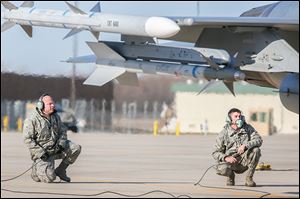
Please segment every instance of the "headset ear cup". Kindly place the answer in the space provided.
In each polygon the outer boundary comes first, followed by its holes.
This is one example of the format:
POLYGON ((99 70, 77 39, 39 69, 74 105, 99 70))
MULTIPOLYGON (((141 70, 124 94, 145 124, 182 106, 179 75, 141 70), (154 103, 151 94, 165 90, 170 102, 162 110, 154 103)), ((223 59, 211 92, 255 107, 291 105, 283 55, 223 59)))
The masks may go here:
POLYGON ((39 110, 43 110, 44 108, 44 102, 42 101, 43 99, 43 97, 48 96, 50 95, 46 93, 45 93, 41 95, 36 105, 36 106, 39 110))
POLYGON ((38 101, 37 103, 37 107, 40 111, 41 110, 44 108, 44 103, 42 101, 38 101))

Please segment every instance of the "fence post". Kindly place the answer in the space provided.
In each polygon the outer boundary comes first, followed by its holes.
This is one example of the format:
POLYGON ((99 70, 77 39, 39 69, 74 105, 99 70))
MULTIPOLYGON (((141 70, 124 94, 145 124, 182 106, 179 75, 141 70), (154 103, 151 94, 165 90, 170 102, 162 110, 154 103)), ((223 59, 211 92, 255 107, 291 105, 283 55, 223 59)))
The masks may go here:
POLYGON ((180 134, 180 122, 177 122, 176 125, 176 136, 179 136, 180 134))
POLYGON ((159 121, 155 120, 153 126, 153 135, 156 136, 157 136, 158 130, 158 122, 159 121))
POLYGON ((7 115, 3 117, 3 126, 4 132, 7 132, 9 127, 9 119, 7 115))
POLYGON ((21 117, 19 117, 17 121, 17 128, 18 132, 22 132, 23 121, 21 117))

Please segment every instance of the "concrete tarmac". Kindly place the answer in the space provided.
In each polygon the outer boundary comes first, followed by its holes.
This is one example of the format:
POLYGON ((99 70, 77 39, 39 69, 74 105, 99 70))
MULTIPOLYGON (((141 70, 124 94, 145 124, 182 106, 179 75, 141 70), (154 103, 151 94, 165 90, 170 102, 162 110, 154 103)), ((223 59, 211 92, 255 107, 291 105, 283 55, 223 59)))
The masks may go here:
MULTIPOLYGON (((201 183, 204 187, 194 185, 200 178, 209 166, 216 164, 211 155, 216 135, 160 135, 156 136, 143 134, 80 133, 67 135, 70 140, 82 146, 82 152, 76 162, 67 169, 67 174, 71 177, 72 183, 61 182, 57 179, 54 183, 47 184, 34 182, 30 176, 30 171, 15 180, 5 182, 1 182, 1 197, 38 197, 42 198, 65 197, 85 197, 124 198, 128 196, 133 197, 162 198, 179 197, 183 198, 190 197, 196 198, 225 197, 229 198, 260 197, 292 197, 299 198, 299 135, 275 135, 263 138, 264 142, 261 148, 262 154, 261 161, 272 166, 272 171, 256 171, 254 179, 258 186, 253 188, 245 187, 245 174, 236 175, 236 186, 232 187, 225 186, 226 178, 216 175, 213 168, 207 172, 201 183)), ((1 132, 1 181, 19 175, 32 165, 29 155, 29 151, 23 142, 22 133, 5 133, 1 132)), ((60 163, 56 161, 56 166, 60 163)))

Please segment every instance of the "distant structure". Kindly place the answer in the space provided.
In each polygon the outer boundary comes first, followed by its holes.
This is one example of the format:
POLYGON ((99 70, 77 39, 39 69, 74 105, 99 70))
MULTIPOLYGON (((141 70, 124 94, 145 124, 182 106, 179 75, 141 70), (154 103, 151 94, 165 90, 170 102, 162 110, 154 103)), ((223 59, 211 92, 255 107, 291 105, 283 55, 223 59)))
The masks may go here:
MULTIPOLYGON (((71 87, 70 78, 64 77, 29 76, 10 73, 1 73, 1 129, 8 132, 8 129, 18 129, 20 132, 22 128, 22 122, 35 107, 35 103, 42 94, 45 93, 50 94, 54 99, 57 104, 56 105, 57 110, 61 109, 64 111, 70 110, 70 101, 71 87)), ((76 106, 72 111, 77 113, 75 114, 79 127, 92 130, 102 128, 102 129, 110 127, 111 123, 111 116, 104 113, 111 110, 111 103, 104 103, 113 101, 113 83, 109 83, 101 87, 87 86, 82 84, 85 78, 75 78, 76 92, 76 106)))
MULTIPOLYGON (((70 97, 71 88, 70 79, 66 77, 57 77, 35 76, 30 76, 22 75, 11 73, 1 73, 1 100, 31 100, 35 101, 39 96, 45 92, 52 95, 56 101, 63 99, 69 99, 70 97)), ((101 87, 88 86, 81 84, 84 82, 84 78, 78 78, 75 80, 76 88, 77 88, 76 95, 77 99, 95 99, 111 101, 113 98, 113 83, 109 83, 101 87)))
POLYGON ((178 122, 180 122, 180 131, 183 133, 219 133, 225 124, 225 120, 228 110, 234 107, 238 108, 243 111, 247 122, 254 126, 259 133, 264 136, 271 135, 277 133, 284 134, 299 133, 299 115, 288 110, 281 104, 279 97, 276 92, 273 91, 276 89, 264 88, 248 84, 244 85, 240 84, 235 84, 236 98, 228 91, 224 85, 215 86, 206 90, 204 93, 197 95, 204 85, 176 83, 172 85, 171 89, 175 94, 176 113, 178 122))

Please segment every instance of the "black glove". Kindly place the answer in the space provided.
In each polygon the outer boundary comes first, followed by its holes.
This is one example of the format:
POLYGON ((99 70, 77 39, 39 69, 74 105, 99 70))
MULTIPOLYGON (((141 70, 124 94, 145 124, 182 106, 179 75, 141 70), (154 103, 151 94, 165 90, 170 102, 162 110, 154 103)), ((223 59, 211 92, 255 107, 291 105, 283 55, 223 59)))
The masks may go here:
POLYGON ((67 148, 67 141, 65 140, 61 140, 58 142, 58 146, 59 146, 63 149, 67 148))
POLYGON ((44 161, 46 161, 49 157, 48 153, 46 152, 39 158, 42 159, 44 161))
POLYGON ((63 146, 62 146, 58 144, 57 147, 56 153, 60 153, 64 151, 64 150, 63 146))

